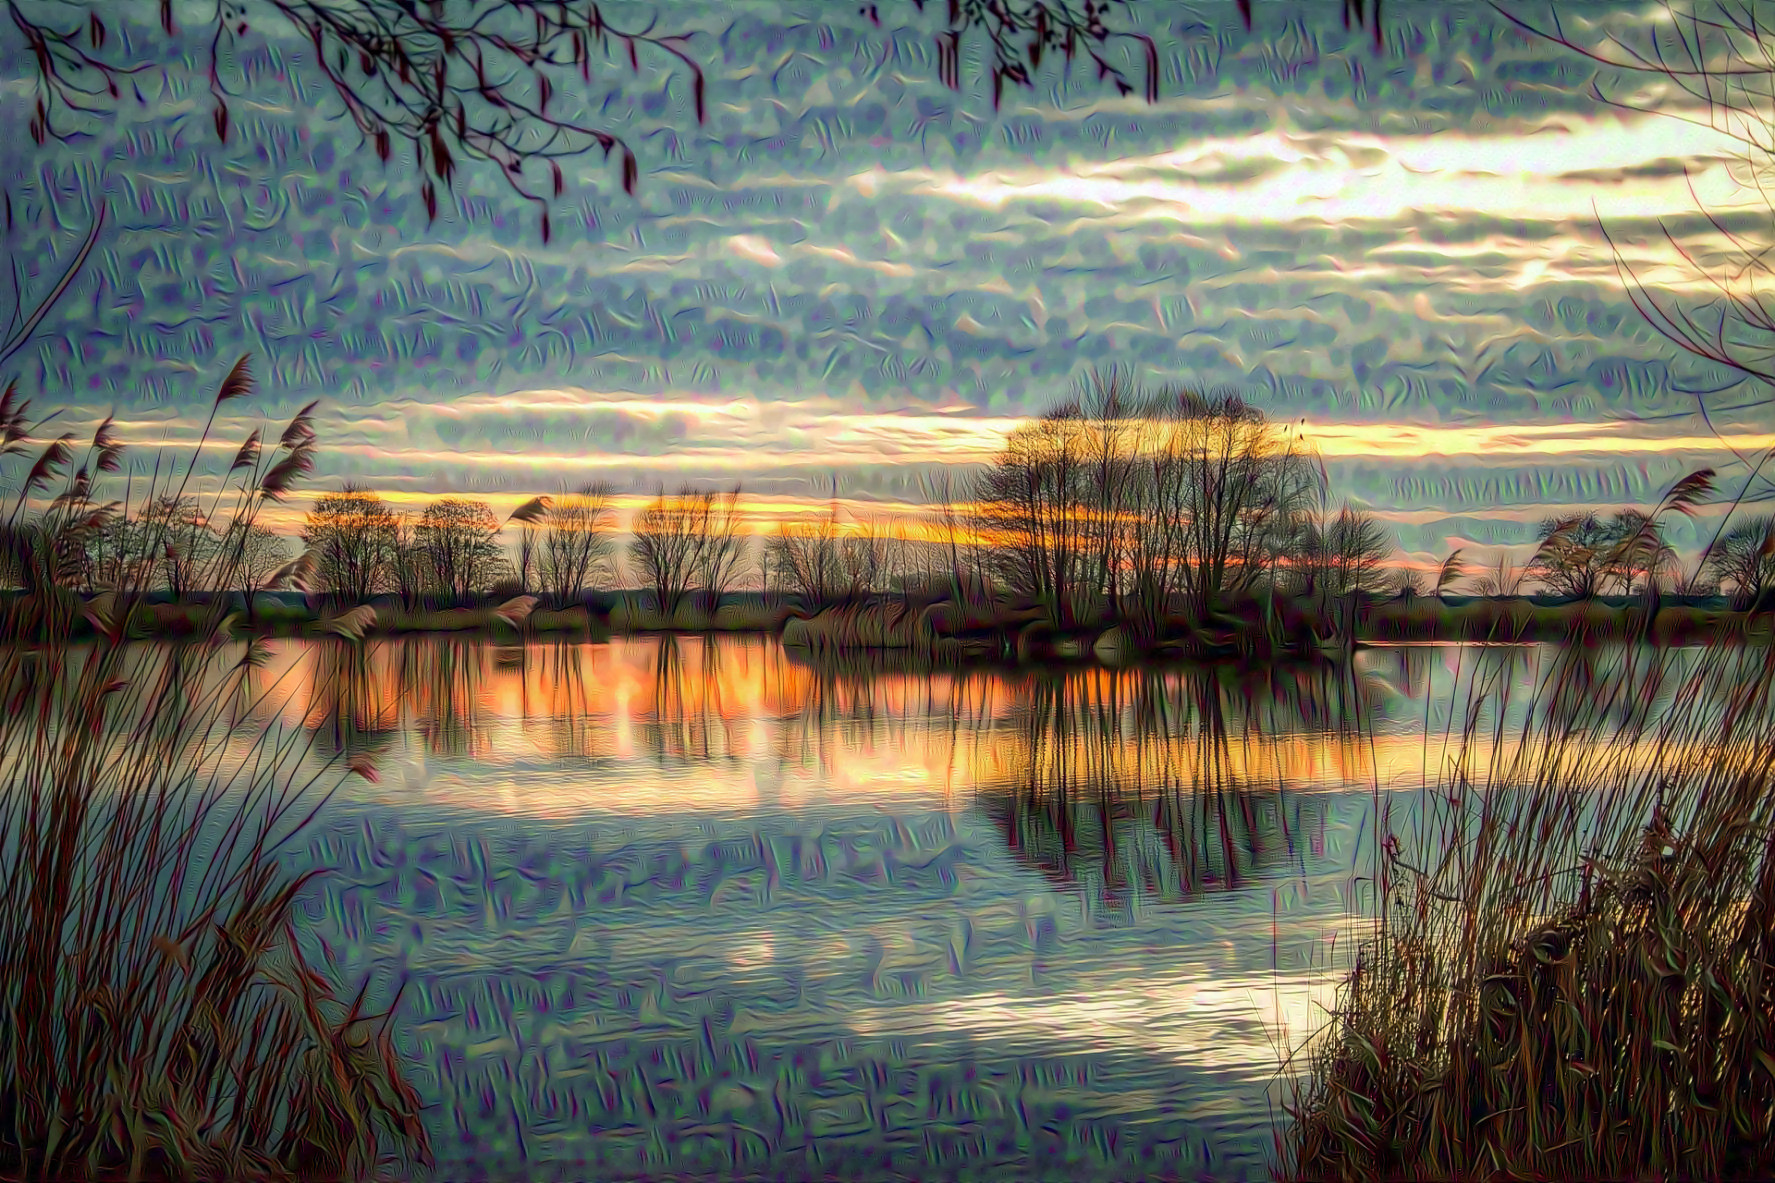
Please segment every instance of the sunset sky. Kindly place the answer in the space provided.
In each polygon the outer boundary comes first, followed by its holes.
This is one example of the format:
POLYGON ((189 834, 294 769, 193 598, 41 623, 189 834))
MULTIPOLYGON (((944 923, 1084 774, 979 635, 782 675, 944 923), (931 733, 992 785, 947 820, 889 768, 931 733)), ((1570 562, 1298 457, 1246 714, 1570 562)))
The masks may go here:
MULTIPOLYGON (((838 487, 861 503, 917 500, 919 473, 988 461, 1017 417, 1046 410, 1092 365, 1125 363, 1147 380, 1239 392, 1278 419, 1301 420, 1324 456, 1334 494, 1381 513, 1411 556, 1527 542, 1539 518, 1575 507, 1644 504, 1701 463, 1744 477, 1706 425, 1686 411, 1729 380, 1656 336, 1633 309, 1599 218, 1644 279, 1701 293, 1659 226, 1706 258, 1721 238, 1696 211, 1697 195, 1730 226, 1767 226, 1768 204, 1733 178, 1734 143, 1691 122, 1614 112, 1593 97, 1594 65, 1523 35, 1485 5, 1388 6, 1384 50, 1340 24, 1337 4, 1257 5, 1258 30, 1245 34, 1232 3, 1136 5, 1161 53, 1161 101, 1118 97, 1078 64, 993 107, 978 45, 960 96, 937 81, 934 14, 882 0, 879 29, 851 3, 669 3, 656 8, 707 71, 708 119, 696 125, 688 74, 662 60, 607 72, 609 89, 573 95, 636 148, 642 180, 634 198, 599 154, 570 162, 546 247, 534 209, 484 166, 467 170, 429 228, 410 157, 379 165, 287 31, 266 19, 225 67, 242 88, 229 145, 218 145, 198 59, 124 101, 115 126, 42 150, 24 132, 35 85, 30 57, 10 28, 0 29, 8 115, 0 162, 19 215, 7 251, 40 288, 77 247, 101 193, 110 221, 91 266, 14 367, 26 392, 78 431, 114 409, 139 462, 195 436, 217 383, 238 354, 251 353, 260 393, 219 429, 218 464, 252 425, 321 399, 318 491, 357 478, 408 506, 445 491, 483 497, 505 511, 527 496, 599 479, 639 492, 663 480, 738 481, 779 509, 838 487)), ((1570 28, 1651 20, 1650 6, 1560 4, 1570 28)), ((1726 417, 1714 424, 1740 450, 1775 445, 1775 423, 1726 417)), ((1607 93, 1694 115, 1649 82, 1601 78, 1607 93)), ((651 9, 606 6, 611 19, 643 23, 651 9)))

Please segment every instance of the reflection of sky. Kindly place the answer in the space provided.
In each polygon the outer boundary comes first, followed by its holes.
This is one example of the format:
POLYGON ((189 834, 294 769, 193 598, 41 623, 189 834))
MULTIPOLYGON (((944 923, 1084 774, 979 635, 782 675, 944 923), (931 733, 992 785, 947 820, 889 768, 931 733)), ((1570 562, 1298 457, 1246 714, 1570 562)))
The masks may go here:
MULTIPOLYGON (((916 800, 935 808, 963 808, 977 791, 1073 783, 1151 795, 1215 781, 1259 790, 1330 791, 1375 786, 1410 789, 1435 778, 1474 722, 1465 754, 1480 767, 1490 760, 1497 710, 1516 720, 1538 699, 1544 708, 1555 686, 1593 711, 1602 705, 1578 683, 1586 662, 1557 666, 1552 649, 1538 646, 1398 646, 1364 650, 1349 674, 1328 666, 1152 671, 1081 669, 1059 678, 1017 669, 927 673, 823 673, 798 662, 769 639, 640 637, 595 644, 545 643, 507 649, 439 637, 345 645, 272 641, 259 680, 262 709, 315 734, 324 752, 373 753, 384 794, 416 789, 471 809, 540 816, 651 812, 665 798, 678 809, 719 813, 767 805, 791 809, 833 800, 916 800)), ((1688 659, 1678 652, 1654 703, 1669 705, 1688 659)), ((1617 658, 1601 654, 1588 663, 1594 679, 1617 658)), ((1635 691, 1612 705, 1622 711, 1640 704, 1635 691)))
MULTIPOLYGON (((1348 859, 1367 801, 1351 794, 1331 814, 1320 855, 1284 878, 1181 906, 1148 901, 1108 911, 1083 894, 1061 892, 1021 863, 980 815, 916 793, 780 805, 737 797, 719 811, 683 807, 671 785, 647 809, 531 817, 501 807, 498 768, 483 779, 466 759, 454 762, 466 792, 442 800, 426 792, 367 800, 355 790, 326 812, 308 850, 334 868, 309 902, 307 929, 326 941, 348 982, 369 974, 379 991, 407 983, 395 1037, 410 1055, 446 1177, 589 1171, 604 1177, 1060 1178, 1268 1178, 1272 1080, 1281 1048, 1301 1039, 1332 997, 1347 906, 1348 859)), ((567 759, 552 777, 574 782, 583 765, 567 759)), ((701 769, 704 779, 729 780, 719 763, 701 769)))
MULTIPOLYGON (((937 84, 929 33, 910 4, 882 4, 879 30, 849 5, 670 5, 664 18, 698 34, 692 48, 708 72, 709 121, 694 125, 685 78, 645 65, 626 102, 562 89, 636 144, 644 177, 633 200, 596 157, 570 163, 550 245, 539 242, 534 212, 483 171, 464 176, 457 204, 428 229, 409 160, 380 167, 309 82, 291 92, 309 50, 263 20, 238 59, 251 101, 236 103, 234 145, 214 146, 204 77, 180 73, 87 139, 37 151, 16 127, 0 159, 22 219, 8 252, 47 272, 48 246, 68 250, 86 223, 74 187, 100 173, 114 216, 94 264, 51 320, 23 370, 33 396, 74 392, 89 419, 115 405, 132 441, 187 441, 209 388, 240 351, 257 356, 268 415, 323 398, 321 484, 355 476, 403 497, 466 489, 508 508, 532 491, 599 477, 636 487, 679 475, 743 479, 759 494, 793 505, 835 469, 858 498, 913 497, 912 474, 931 463, 986 460, 1010 419, 1045 407, 1089 364, 1130 360, 1148 377, 1239 389, 1280 418, 1306 418, 1339 491, 1387 513, 1409 552, 1524 541, 1534 518, 1563 506, 1649 500, 1689 467, 1730 460, 1695 422, 1622 425, 1618 413, 1681 410, 1719 378, 1656 339, 1633 312, 1596 216, 1605 218, 1637 273, 1662 286, 1692 285, 1658 226, 1703 258, 1722 240, 1694 213, 1692 189, 1736 228, 1759 216, 1728 172, 1726 142, 1693 124, 1607 112, 1589 93, 1595 67, 1515 33, 1486 7, 1412 8, 1389 14, 1386 52, 1339 26, 1333 5, 1266 6, 1259 37, 1237 30, 1232 6, 1137 5, 1161 48, 1164 98, 1151 107, 1057 75, 992 111, 984 80, 960 97, 937 84)), ((0 32, 0 73, 22 119, 30 59, 9 29, 0 32)), ((1560 6, 1567 20, 1632 26, 1643 6, 1560 6)), ((1760 424, 1725 424, 1741 448, 1768 442, 1760 424)))
MULTIPOLYGON (((276 719, 322 733, 343 715, 342 743, 376 752, 379 781, 348 780, 296 855, 334 868, 307 901, 309 931, 324 939, 349 981, 406 982, 397 1034, 411 1053, 447 1174, 512 1176, 570 1162, 601 1177, 732 1174, 735 1161, 763 1176, 905 1177, 1266 1178, 1277 1065, 1323 1018, 1354 945, 1374 850, 1373 783, 1435 771, 1433 740, 1474 681, 1526 691, 1556 667, 1547 647, 1409 647, 1361 652, 1351 677, 1333 667, 1185 674, 1082 670, 1063 678, 996 670, 919 676, 814 671, 755 637, 498 648, 426 638, 351 646, 274 642, 260 677, 276 719), (1356 718, 1369 726, 1350 743, 1330 729, 1356 718), (1146 789, 1138 798, 1099 792, 1109 782, 1146 789)), ((1411 792, 1382 798, 1398 818, 1422 802, 1411 792)), ((1676 676, 1694 669, 1693 655, 1673 654, 1676 676)))
POLYGON ((376 751, 383 790, 414 784, 473 808, 563 816, 587 812, 650 812, 665 795, 680 809, 722 812, 770 803, 789 808, 831 800, 915 799, 936 806, 967 801, 977 791, 1084 774, 1100 785, 1150 790, 1200 783, 1211 766, 1233 783, 1264 789, 1338 789, 1411 777, 1423 767, 1421 700, 1443 701, 1457 669, 1453 650, 1427 651, 1408 671, 1365 670, 1355 693, 1324 672, 1281 670, 1258 685, 1247 679, 1216 687, 1229 738, 1224 746, 1203 746, 1202 688, 1182 672, 1080 671, 1061 681, 1013 671, 825 676, 790 659, 776 642, 744 638, 618 639, 605 644, 544 644, 508 650, 434 637, 349 646, 273 641, 261 675, 265 704, 288 725, 347 739, 346 750, 376 751), (419 737, 412 749, 391 750, 371 740, 396 733, 419 737), (577 762, 572 779, 558 776, 563 759, 577 762), (1365 718, 1374 733, 1360 736, 1348 728, 1365 718))

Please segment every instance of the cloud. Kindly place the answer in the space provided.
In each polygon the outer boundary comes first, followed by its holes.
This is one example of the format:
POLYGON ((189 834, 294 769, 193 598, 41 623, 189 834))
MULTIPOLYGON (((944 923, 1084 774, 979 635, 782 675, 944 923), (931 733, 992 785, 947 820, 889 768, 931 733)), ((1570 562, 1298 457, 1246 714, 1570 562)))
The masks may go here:
MULTIPOLYGON (((1684 167, 1734 228, 1767 224, 1727 175, 1736 148, 1676 119, 1619 118, 1594 104, 1590 65, 1514 35, 1484 10, 1415 13, 1412 56, 1375 53, 1317 7, 1278 12, 1275 37, 1247 38, 1231 14, 1131 5, 1156 34, 1165 84, 1158 104, 1120 98, 1058 64, 995 111, 983 84, 957 95, 935 77, 926 26, 878 29, 842 5, 797 22, 767 10, 693 4, 670 12, 674 26, 706 28, 709 121, 698 128, 661 75, 649 74, 597 117, 637 145, 644 176, 632 199, 596 154, 573 164, 545 247, 531 206, 479 172, 428 222, 410 157, 381 164, 355 147, 355 133, 290 90, 283 43, 249 52, 253 136, 221 147, 207 129, 206 78, 174 62, 174 83, 74 145, 0 141, 0 165, 20 219, 9 248, 24 261, 66 259, 84 227, 83 193, 104 176, 115 215, 90 268, 18 362, 21 385, 83 413, 116 407, 151 439, 174 444, 200 422, 216 380, 242 351, 253 355, 268 419, 323 399, 322 480, 360 473, 411 496, 458 486, 497 492, 593 474, 632 483, 718 475, 790 497, 835 469, 873 497, 905 496, 921 463, 982 464, 1004 425, 1063 396, 1088 366, 1128 360, 1148 379, 1242 392, 1277 417, 1317 423, 1341 491, 1397 512, 1463 513, 1498 504, 1641 497, 1682 457, 1721 455, 1700 429, 1626 430, 1609 412, 1687 409, 1683 388, 1719 388, 1729 378, 1675 352, 1637 317, 1595 218, 1600 209, 1634 273, 1668 293, 1700 297, 1700 280, 1661 235, 1666 223, 1695 258, 1722 262, 1721 239, 1693 210, 1684 167)), ((0 30, 0 78, 29 78, 35 66, 0 30)), ((1603 8, 1591 17, 1626 31, 1641 14, 1603 8)), ((1730 430, 1754 443, 1759 423, 1730 430)))
POLYGON ((732 235, 725 240, 730 252, 740 257, 771 267, 780 266, 783 261, 781 257, 766 240, 755 235, 732 235))
POLYGON ((1299 133, 1286 126, 1236 141, 1206 141, 1176 152, 1054 169, 1031 167, 966 174, 911 169, 888 176, 876 169, 852 176, 850 184, 871 193, 890 181, 913 193, 968 201, 995 208, 1009 202, 1054 201, 1126 220, 1175 219, 1189 224, 1393 220, 1429 210, 1544 219, 1657 216, 1692 210, 1697 198, 1712 208, 1744 202, 1744 191, 1724 165, 1742 153, 1733 139, 1668 118, 1646 116, 1631 120, 1600 120, 1573 128, 1555 125, 1529 136, 1406 136, 1386 138, 1357 133, 1299 133), (1693 166, 1690 174, 1659 172, 1629 189, 1602 189, 1572 176, 1574 163, 1586 170, 1617 169, 1673 158, 1677 150, 1693 166))

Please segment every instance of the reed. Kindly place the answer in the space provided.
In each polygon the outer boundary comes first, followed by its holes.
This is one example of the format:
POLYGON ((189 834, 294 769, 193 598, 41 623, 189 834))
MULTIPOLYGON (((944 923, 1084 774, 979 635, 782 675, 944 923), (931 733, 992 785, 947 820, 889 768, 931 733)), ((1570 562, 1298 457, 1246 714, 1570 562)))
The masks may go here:
POLYGON ((1282 1136, 1280 1176, 1295 1179, 1728 1179, 1775 1176, 1775 802, 1769 783, 1775 760, 1775 650, 1717 642, 1695 651, 1622 644, 1580 627, 1527 703, 1509 704, 1500 683, 1474 679, 1445 766, 1425 778, 1408 822, 1396 827, 1379 797, 1376 911, 1330 1021, 1293 1059, 1292 1123, 1282 1136))
MULTIPOLYGON (((308 760, 304 746, 255 710, 260 644, 230 644, 232 620, 216 596, 182 646, 129 645, 128 624, 140 611, 149 573, 124 568, 91 600, 73 593, 65 564, 87 536, 123 507, 95 500, 95 483, 121 468, 121 447, 104 424, 81 460, 70 438, 33 442, 24 406, 10 389, 0 405, 7 454, 31 459, 3 532, 5 575, 23 593, 7 606, 9 635, 34 638, 0 649, 0 1039, 0 1177, 24 1179, 343 1178, 365 1176, 390 1157, 429 1158, 417 1094, 404 1079, 385 1015, 366 1014, 364 990, 348 1000, 304 954, 292 908, 311 878, 286 871, 277 853, 313 816, 344 771, 308 760)), ((310 470, 314 445, 310 405, 267 447, 254 431, 211 497, 213 514, 246 522, 310 470)), ((213 407, 251 393, 245 358, 225 378, 213 407)), ((182 495, 193 474, 157 472, 151 493, 182 495)), ((238 555, 220 554, 205 581, 225 588, 238 555)))

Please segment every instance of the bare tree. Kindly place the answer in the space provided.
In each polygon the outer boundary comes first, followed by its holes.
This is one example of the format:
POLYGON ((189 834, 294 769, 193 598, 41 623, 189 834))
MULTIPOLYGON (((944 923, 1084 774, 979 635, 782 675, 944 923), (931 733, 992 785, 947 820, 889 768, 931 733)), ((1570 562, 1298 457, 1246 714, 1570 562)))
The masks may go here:
POLYGON ((719 609, 723 599, 737 580, 746 558, 747 538, 743 532, 744 520, 740 507, 741 489, 738 485, 721 494, 703 494, 705 501, 702 517, 703 540, 697 563, 697 584, 704 598, 705 611, 712 618, 719 609))
POLYGON ((809 610, 817 610, 835 600, 839 583, 838 526, 835 507, 832 515, 809 522, 783 521, 766 543, 762 560, 766 590, 774 594, 792 598, 809 610))
POLYGON ((1184 393, 1177 411, 1188 509, 1182 569, 1185 595, 1197 620, 1208 620, 1226 600, 1255 591, 1270 564, 1278 557, 1281 536, 1292 527, 1295 507, 1313 487, 1310 456, 1296 434, 1283 430, 1234 395, 1210 398, 1184 393))
POLYGON ((1713 493, 1715 472, 1703 467, 1678 480, 1651 513, 1627 508, 1604 520, 1594 513, 1544 520, 1539 531, 1540 545, 1529 565, 1528 573, 1554 594, 1587 600, 1613 587, 1626 594, 1638 588, 1655 597, 1659 580, 1674 574, 1675 554, 1663 539, 1663 521, 1670 512, 1692 517, 1697 507, 1713 493))
POLYGON ((1428 585, 1424 573, 1414 568, 1400 567, 1393 570, 1386 584, 1392 595, 1402 600, 1409 602, 1423 597, 1428 585))
POLYGON ((201 581, 205 570, 218 553, 218 539, 199 503, 192 497, 164 495, 151 500, 141 511, 138 524, 157 563, 160 581, 177 601, 185 600, 201 581))
POLYGON ((89 538, 89 589, 95 592, 119 586, 144 587, 150 582, 149 575, 155 564, 147 549, 149 541, 137 523, 124 512, 116 511, 106 515, 89 538))
MULTIPOLYGON (((1775 28, 1755 0, 1663 0, 1662 19, 1637 20, 1626 35, 1598 22, 1584 21, 1568 27, 1555 7, 1534 20, 1495 0, 1493 6, 1517 27, 1607 67, 1595 87, 1601 101, 1626 111, 1667 115, 1728 136, 1739 145, 1741 170, 1764 205, 1775 211, 1768 182, 1775 169, 1775 28), (1646 94, 1683 95, 1699 103, 1704 114, 1691 114, 1676 106, 1648 105, 1646 94), (1610 84, 1616 71, 1638 83, 1652 78, 1660 84, 1631 94, 1610 84)), ((1693 393, 1704 423, 1724 443, 1714 416, 1767 408, 1775 373, 1775 217, 1745 219, 1707 209, 1696 196, 1697 207, 1719 238, 1714 246, 1687 245, 1668 224, 1660 223, 1666 240, 1695 283, 1653 283, 1641 277, 1612 233, 1604 227, 1636 310, 1656 332, 1685 352, 1730 370, 1752 385, 1751 392, 1730 402, 1709 404, 1709 393, 1693 393)), ((1768 470, 1775 448, 1749 452, 1726 446, 1747 473, 1731 506, 1775 498, 1775 480, 1768 470)), ((1722 518, 1708 550, 1719 543, 1732 518, 1731 509, 1722 518)))
POLYGON ((223 564, 232 569, 243 596, 247 621, 253 621, 256 597, 276 575, 289 559, 289 548, 285 539, 255 521, 237 519, 229 523, 220 541, 219 549, 226 557, 223 564))
POLYGON ((1105 603, 1154 638, 1175 603, 1204 622, 1228 599, 1251 592, 1272 567, 1303 496, 1312 489, 1310 457, 1298 440, 1234 397, 1207 398, 1175 387, 1147 395, 1114 371, 1095 374, 1082 393, 1047 416, 1013 430, 1002 453, 977 485, 978 530, 995 541, 999 577, 1008 587, 1046 607, 1055 626, 1067 629, 1091 619, 1105 603))
POLYGON ((633 540, 629 551, 643 581, 652 592, 656 609, 667 622, 675 618, 694 583, 704 535, 707 506, 693 489, 684 488, 669 496, 662 489, 658 496, 636 514, 631 526, 633 540))
MULTIPOLYGON (((1545 20, 1526 18, 1516 5, 1493 4, 1515 26, 1610 68, 1599 77, 1597 96, 1608 105, 1636 113, 1661 114, 1699 124, 1738 141, 1748 176, 1766 179, 1775 165, 1775 29, 1753 3, 1731 0, 1678 3, 1664 0, 1661 19, 1633 21, 1631 39, 1597 22, 1581 22, 1573 32, 1552 7, 1545 20), (1705 115, 1694 116, 1672 107, 1647 106, 1643 97, 1619 93, 1609 84, 1615 71, 1667 81, 1666 92, 1684 94, 1702 104, 1705 115)), ((1768 283, 1775 275, 1769 219, 1760 219, 1747 233, 1729 229, 1716 214, 1701 210, 1731 246, 1731 256, 1710 267, 1666 226, 1666 239, 1701 279, 1708 296, 1698 308, 1678 303, 1681 285, 1652 285, 1640 280, 1617 247, 1617 260, 1628 278, 1635 305, 1651 326, 1682 349, 1764 383, 1775 383, 1775 295, 1768 283)))
POLYGON ((428 560, 416 534, 414 516, 408 513, 401 513, 394 516, 391 533, 387 567, 387 585, 398 597, 403 608, 410 611, 417 606, 431 586, 428 560))
POLYGON ((1318 569, 1316 590, 1330 619, 1347 638, 1355 636, 1362 597, 1386 591, 1390 577, 1384 564, 1395 548, 1378 520, 1345 504, 1330 521, 1312 523, 1307 532, 1318 569))
POLYGON ((443 497, 427 505, 414 528, 414 540, 425 558, 433 588, 457 598, 488 590, 499 576, 502 560, 497 539, 500 524, 491 510, 484 502, 454 497, 443 497))
POLYGON ((1676 558, 1674 550, 1665 540, 1659 523, 1645 511, 1631 508, 1618 511, 1607 521, 1607 530, 1618 542, 1607 558, 1608 575, 1620 594, 1630 594, 1639 589, 1645 589, 1656 579, 1667 579, 1674 573, 1676 558))
POLYGON ((570 494, 551 498, 545 517, 539 573, 545 590, 559 603, 575 602, 599 582, 609 577, 614 548, 610 536, 614 516, 610 490, 603 485, 590 485, 570 494))
POLYGON ((1538 531, 1539 546, 1528 566, 1528 574, 1553 595, 1588 600, 1604 593, 1615 577, 1613 557, 1621 540, 1612 525, 1593 512, 1579 515, 1543 520, 1538 531))
POLYGON ((322 495, 306 518, 301 534, 305 545, 314 556, 322 583, 335 598, 345 603, 363 603, 382 590, 386 584, 396 536, 396 517, 381 498, 371 491, 349 483, 341 491, 322 495))
POLYGON ((1732 587, 1735 605, 1743 609, 1767 605, 1775 589, 1775 515, 1763 515, 1739 522, 1721 536, 1707 557, 1704 569, 1715 579, 1732 587))
POLYGON ((1332 520, 1314 528, 1321 541, 1315 549, 1322 553, 1325 566, 1323 591, 1332 596, 1346 596, 1380 592, 1387 586, 1388 574, 1383 564, 1393 554, 1394 547, 1383 526, 1371 515, 1344 505, 1332 520))
POLYGON ((884 536, 872 520, 845 521, 835 491, 827 513, 818 519, 782 522, 766 545, 764 556, 766 589, 792 598, 812 612, 865 600, 881 586, 886 548, 884 536))
POLYGON ((1086 540, 1088 572, 1086 576, 1094 599, 1100 596, 1111 605, 1118 604, 1124 566, 1136 517, 1140 514, 1134 472, 1139 462, 1138 394, 1131 372, 1119 365, 1104 369, 1094 369, 1084 380, 1078 401, 1087 428, 1082 439, 1087 458, 1086 484, 1091 504, 1079 524, 1086 540))
POLYGON ((998 542, 994 554, 999 579, 1014 592, 1045 608, 1056 627, 1070 628, 1079 622, 1081 611, 1096 589, 1086 589, 1078 513, 1089 500, 1084 485, 1088 469, 1088 430, 1077 404, 1066 404, 1035 421, 1014 428, 996 462, 980 476, 975 492, 979 531, 998 542))
POLYGON ((932 528, 945 561, 938 574, 948 583, 950 598, 957 604, 984 604, 988 596, 988 583, 982 563, 984 548, 972 537, 965 546, 962 539, 970 531, 956 503, 957 495, 953 471, 944 468, 921 476, 920 483, 926 501, 932 508, 932 528))

